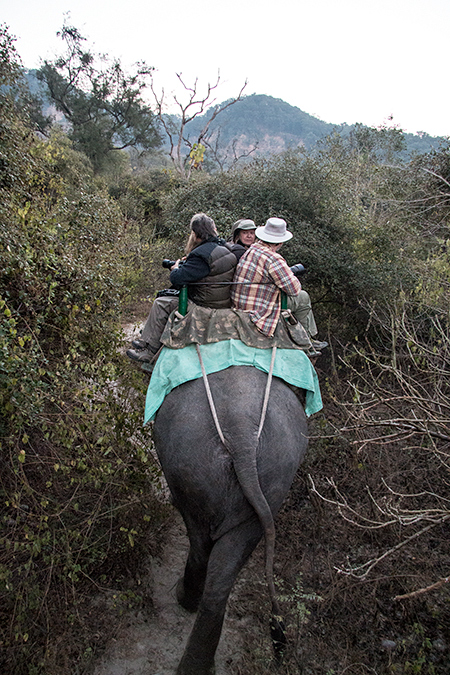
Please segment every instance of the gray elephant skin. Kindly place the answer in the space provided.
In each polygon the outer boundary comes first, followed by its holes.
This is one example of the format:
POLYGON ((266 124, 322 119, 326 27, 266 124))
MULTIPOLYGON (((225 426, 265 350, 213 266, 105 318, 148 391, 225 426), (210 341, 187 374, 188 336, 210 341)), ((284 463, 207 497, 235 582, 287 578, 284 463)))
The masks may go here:
POLYGON ((199 379, 187 382, 171 391, 157 413, 154 428, 154 438, 157 452, 175 504, 181 513, 187 529, 190 547, 184 574, 177 585, 177 599, 184 608, 198 614, 177 670, 177 675, 212 675, 214 671, 214 657, 221 633, 227 601, 235 579, 264 533, 267 541, 275 532, 269 533, 270 522, 279 510, 307 448, 307 423, 303 408, 293 391, 281 379, 273 378, 264 426, 259 441, 257 437, 268 374, 249 366, 235 366, 207 376, 227 448, 221 442, 212 416, 203 380, 199 379), (260 499, 268 506, 268 526, 261 514, 260 499))

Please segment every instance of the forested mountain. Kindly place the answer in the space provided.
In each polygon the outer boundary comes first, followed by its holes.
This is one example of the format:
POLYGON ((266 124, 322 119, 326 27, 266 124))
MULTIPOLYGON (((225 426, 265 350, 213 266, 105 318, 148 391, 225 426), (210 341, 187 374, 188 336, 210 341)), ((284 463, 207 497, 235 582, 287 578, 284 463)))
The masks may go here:
MULTIPOLYGON (((344 137, 350 135, 355 125, 327 123, 282 100, 266 95, 252 94, 235 103, 222 112, 211 124, 209 131, 210 135, 210 143, 219 153, 238 156, 250 153, 252 157, 267 156, 295 148, 303 147, 308 150, 314 147, 317 142, 336 131, 344 137)), ((404 138, 406 143, 405 158, 414 153, 427 153, 433 148, 437 149, 443 141, 443 137, 433 137, 424 132, 417 134, 404 133, 404 138)), ((37 80, 35 71, 26 71, 26 79, 31 92, 41 97, 44 114, 56 113, 42 83, 37 80)), ((192 142, 196 141, 200 132, 215 108, 211 107, 201 116, 196 117, 185 129, 192 142)), ((63 122, 62 113, 57 113, 58 121, 63 122)))
MULTIPOLYGON (((258 151, 263 154, 270 154, 280 152, 293 147, 304 146, 309 149, 321 138, 331 133, 335 127, 322 121, 283 101, 266 95, 253 94, 244 98, 228 108, 211 124, 213 134, 220 132, 221 145, 227 145, 236 139, 239 149, 243 150, 252 146, 258 144, 258 151)), ((201 128, 211 113, 210 109, 201 117, 195 119, 188 127, 189 132, 195 135, 201 128)))
MULTIPOLYGON (((290 148, 304 147, 309 150, 321 139, 336 131, 345 136, 349 136, 355 125, 345 125, 327 123, 281 100, 265 95, 254 94, 244 98, 228 108, 218 116, 211 125, 214 140, 220 134, 220 146, 228 146, 235 141, 237 152, 244 152, 257 144, 257 149, 254 154, 267 155, 284 151, 290 148)), ((438 148, 443 138, 433 137, 425 133, 419 134, 405 134, 406 154, 429 152, 431 148, 438 148)), ((187 126, 191 138, 195 137, 211 114, 212 108, 196 119, 187 126)))

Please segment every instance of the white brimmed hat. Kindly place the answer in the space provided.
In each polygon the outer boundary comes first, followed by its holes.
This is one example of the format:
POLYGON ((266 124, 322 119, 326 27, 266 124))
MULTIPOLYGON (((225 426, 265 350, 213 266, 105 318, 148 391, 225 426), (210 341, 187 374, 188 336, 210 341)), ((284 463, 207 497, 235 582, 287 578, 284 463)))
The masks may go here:
POLYGON ((273 217, 268 219, 263 227, 258 227, 255 232, 256 236, 261 240, 270 243, 282 243, 290 240, 293 236, 293 234, 287 230, 287 225, 285 220, 277 217, 273 217))

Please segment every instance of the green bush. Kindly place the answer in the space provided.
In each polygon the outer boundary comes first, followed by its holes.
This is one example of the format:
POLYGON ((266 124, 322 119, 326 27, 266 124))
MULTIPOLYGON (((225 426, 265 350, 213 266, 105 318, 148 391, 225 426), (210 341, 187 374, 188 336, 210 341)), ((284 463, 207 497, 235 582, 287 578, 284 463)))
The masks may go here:
POLYGON ((359 301, 388 297, 401 285, 410 287, 415 281, 415 275, 401 249, 403 242, 398 239, 399 227, 394 218, 391 223, 389 217, 379 205, 378 185, 372 185, 367 175, 361 177, 359 190, 355 189, 355 159, 335 157, 336 151, 331 145, 326 152, 311 154, 293 151, 266 161, 257 160, 241 170, 209 176, 197 176, 188 184, 174 190, 164 198, 163 217, 172 237, 186 237, 190 218, 195 211, 206 211, 213 217, 222 236, 228 236, 233 222, 242 217, 249 217, 262 226, 269 216, 280 216, 285 218, 295 238, 283 246, 282 252, 290 264, 302 262, 308 271, 304 284, 316 304, 321 303, 329 312, 331 307, 342 318, 350 311, 359 311, 359 301))
MULTIPOLYGON (((149 533, 164 519, 164 512, 154 495, 160 472, 148 451, 149 433, 141 427, 145 381, 122 362, 119 318, 133 267, 132 252, 139 238, 138 230, 126 222, 119 208, 93 176, 86 158, 73 150, 67 138, 58 130, 46 141, 36 139, 15 107, 12 86, 16 72, 12 42, 5 31, 0 34, 4 58, 0 69, 1 82, 11 87, 1 90, 0 221, 0 417, 1 432, 0 525, 0 671, 13 674, 64 673, 62 664, 72 650, 68 673, 89 644, 83 637, 83 617, 79 610, 84 598, 111 584, 117 585, 125 570, 137 570, 140 551, 148 548, 149 533), (53 641, 65 643, 56 652, 49 647, 53 641)), ((154 536, 149 545, 157 546, 154 536)))

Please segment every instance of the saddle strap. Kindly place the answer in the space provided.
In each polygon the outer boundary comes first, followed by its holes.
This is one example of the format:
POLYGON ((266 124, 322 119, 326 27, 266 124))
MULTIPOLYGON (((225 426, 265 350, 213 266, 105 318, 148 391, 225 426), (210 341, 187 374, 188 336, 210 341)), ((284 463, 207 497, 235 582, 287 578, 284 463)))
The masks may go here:
POLYGON ((273 373, 274 365, 276 354, 277 347, 274 345, 272 348, 271 362, 267 380, 264 399, 262 413, 259 427, 257 437, 258 441, 259 440, 263 427, 267 411, 268 403, 270 392, 273 373))
MULTIPOLYGON (((211 390, 209 384, 201 353, 200 345, 197 342, 196 347, 202 372, 203 379, 208 400, 215 425, 220 439, 224 446, 228 447, 219 421, 211 390)), ((259 440, 264 424, 267 411, 272 379, 277 347, 273 345, 272 350, 271 362, 266 385, 260 422, 257 435, 257 439, 259 440)))

